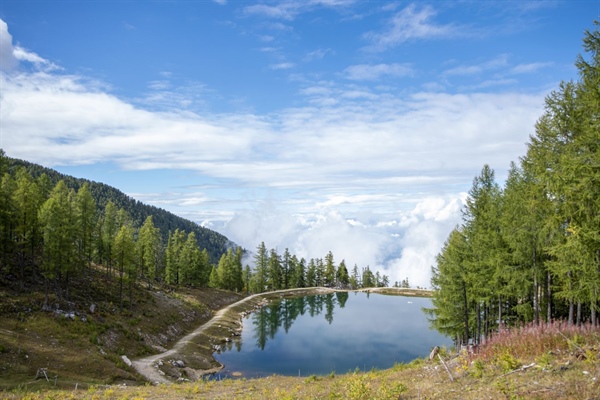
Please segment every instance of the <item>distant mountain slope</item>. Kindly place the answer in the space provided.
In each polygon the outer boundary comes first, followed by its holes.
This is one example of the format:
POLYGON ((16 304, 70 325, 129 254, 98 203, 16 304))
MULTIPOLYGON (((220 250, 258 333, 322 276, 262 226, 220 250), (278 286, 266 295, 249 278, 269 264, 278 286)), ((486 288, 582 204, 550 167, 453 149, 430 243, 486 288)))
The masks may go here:
POLYGON ((45 173, 54 185, 62 179, 68 187, 77 190, 87 181, 91 192, 95 199, 99 209, 104 209, 106 203, 110 200, 119 208, 125 209, 131 217, 136 226, 141 226, 148 216, 152 214, 155 227, 159 228, 164 242, 167 242, 169 231, 181 230, 195 233, 200 248, 206 248, 209 253, 212 263, 217 263, 222 255, 227 249, 235 244, 222 234, 200 226, 198 224, 157 207, 145 204, 127 195, 114 187, 101 183, 71 176, 60 173, 56 170, 26 161, 7 157, 9 162, 9 168, 25 167, 33 177, 37 177, 45 173))

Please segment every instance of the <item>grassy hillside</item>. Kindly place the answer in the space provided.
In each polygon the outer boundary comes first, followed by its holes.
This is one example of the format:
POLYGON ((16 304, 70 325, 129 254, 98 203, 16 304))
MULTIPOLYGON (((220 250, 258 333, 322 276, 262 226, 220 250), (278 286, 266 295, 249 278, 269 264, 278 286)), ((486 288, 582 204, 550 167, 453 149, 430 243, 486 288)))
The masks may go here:
POLYGON ((387 370, 379 371, 352 371, 343 375, 331 374, 324 376, 292 377, 274 376, 251 380, 200 381, 178 384, 163 384, 156 386, 101 385, 84 388, 72 386, 64 390, 52 390, 53 383, 44 381, 37 387, 44 387, 43 391, 34 393, 20 389, 4 393, 5 398, 51 399, 62 398, 85 399, 190 399, 195 398, 218 399, 444 399, 596 399, 600 390, 600 363, 599 359, 600 337, 597 330, 552 326, 544 328, 530 327, 500 335, 498 340, 491 342, 476 355, 453 356, 443 350, 440 354, 445 361, 441 363, 439 355, 432 360, 419 359, 407 364, 399 364, 387 370))
POLYGON ((215 310, 241 299, 243 295, 212 289, 201 289, 158 287, 136 287, 133 292, 131 309, 119 313, 118 300, 118 287, 115 277, 107 277, 104 271, 96 270, 91 276, 76 279, 73 283, 69 300, 60 300, 50 294, 49 308, 43 309, 45 290, 42 284, 31 283, 27 290, 19 290, 4 277, 0 277, 0 390, 7 390, 22 386, 32 390, 56 384, 57 388, 87 387, 91 384, 139 384, 144 381, 132 368, 127 366, 122 357, 134 358, 163 351, 171 346, 176 340, 211 318, 215 310), (34 380, 39 368, 47 368, 50 382, 45 379, 34 380))
MULTIPOLYGON (((241 299, 241 295, 218 290, 159 287, 137 287, 134 293, 132 310, 119 313, 115 304, 118 297, 116 286, 102 271, 91 279, 76 281, 69 303, 52 300, 50 309, 42 310, 44 287, 33 285, 27 294, 11 289, 9 282, 0 281, 0 398, 57 399, 170 399, 174 398, 247 399, 478 399, 484 398, 499 399, 537 398, 542 399, 593 399, 600 393, 600 331, 587 326, 573 327, 557 324, 527 327, 503 332, 473 354, 456 355, 444 349, 432 360, 420 359, 382 371, 351 371, 342 375, 290 377, 274 376, 255 380, 195 381, 172 384, 149 385, 120 357, 124 355, 131 359, 158 353, 172 347, 177 340, 208 320, 216 310, 241 299), (44 375, 36 377, 39 368, 47 368, 48 381, 44 375)), ((219 336, 218 328, 227 329, 226 322, 216 324, 210 335, 219 336)))

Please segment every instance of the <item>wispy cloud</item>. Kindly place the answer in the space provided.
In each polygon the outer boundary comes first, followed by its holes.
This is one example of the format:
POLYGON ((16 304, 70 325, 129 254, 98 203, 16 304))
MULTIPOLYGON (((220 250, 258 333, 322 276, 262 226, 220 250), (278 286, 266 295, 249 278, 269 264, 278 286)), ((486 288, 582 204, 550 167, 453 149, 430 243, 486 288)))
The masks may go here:
POLYGON ((437 24, 431 20, 437 14, 433 7, 430 6, 418 7, 414 2, 392 16, 388 22, 387 27, 383 32, 368 32, 363 36, 372 43, 367 49, 375 51, 383 51, 408 41, 415 40, 421 40, 439 38, 449 38, 465 34, 456 25, 450 24, 437 24))
POLYGON ((284 70, 293 68, 295 65, 294 63, 288 62, 281 62, 283 63, 279 63, 270 65, 270 68, 274 70, 284 70))
POLYGON ((536 63, 520 64, 511 69, 511 73, 516 74, 521 74, 534 73, 540 70, 540 69, 547 68, 553 65, 553 63, 549 62, 538 62, 536 63))
POLYGON ((327 48, 323 49, 321 48, 310 52, 306 53, 304 57, 303 56, 303 61, 308 62, 314 61, 315 60, 319 60, 323 59, 326 55, 330 54, 334 54, 334 50, 327 48))
POLYGON ((462 65, 448 69, 443 72, 443 75, 449 76, 452 75, 473 75, 480 74, 486 71, 499 69, 508 66, 508 55, 502 54, 490 60, 481 63, 469 65, 462 65))
POLYGON ((295 19, 299 14, 310 11, 318 7, 337 8, 343 8, 356 3, 356 0, 289 0, 280 2, 274 5, 262 4, 256 4, 247 6, 243 9, 245 14, 263 16, 268 18, 288 20, 289 21, 295 19))
POLYGON ((415 72, 413 68, 408 64, 403 64, 393 63, 391 64, 362 64, 350 66, 343 71, 343 75, 346 79, 353 80, 362 80, 371 81, 378 80, 384 77, 401 77, 412 76, 415 72))

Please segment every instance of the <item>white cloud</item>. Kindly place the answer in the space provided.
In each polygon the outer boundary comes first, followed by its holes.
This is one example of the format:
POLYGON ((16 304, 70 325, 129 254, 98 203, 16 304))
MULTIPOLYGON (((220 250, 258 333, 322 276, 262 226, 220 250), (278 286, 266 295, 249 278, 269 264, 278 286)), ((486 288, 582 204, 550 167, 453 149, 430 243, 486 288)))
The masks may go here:
POLYGON ((492 59, 478 64, 470 65, 463 65, 448 69, 442 73, 447 76, 452 75, 471 75, 480 74, 486 71, 499 69, 508 66, 508 55, 502 54, 492 59))
MULTIPOLYGON (((118 97, 102 85, 79 76, 43 71, 0 74, 3 147, 9 156, 53 166, 113 162, 123 169, 142 171, 160 169, 193 171, 199 182, 228 181, 228 196, 209 188, 160 196, 148 202, 178 208, 178 213, 220 230, 247 249, 254 249, 260 240, 281 251, 286 247, 303 257, 323 257, 330 249, 339 260, 384 271, 395 281, 408 276, 413 284, 428 287, 429 268, 446 235, 456 223, 460 192, 486 162, 502 174, 513 159, 524 153, 525 144, 542 109, 544 93, 483 93, 451 94, 440 92, 397 93, 330 81, 307 82, 294 107, 281 108, 266 114, 238 113, 200 114, 185 105, 196 100, 192 94, 163 80, 150 83, 152 94, 133 103, 118 97), (172 97, 176 102, 165 105, 166 97, 172 97)), ((365 77, 404 72, 402 64, 378 64, 355 69, 354 75, 365 77)), ((25 50, 20 56, 23 62, 45 64, 25 50)), ((501 65, 501 58, 491 60, 489 65, 501 65)), ((205 90, 200 84, 193 92, 205 90)))
POLYGON ((533 73, 538 71, 541 69, 549 67, 554 63, 548 62, 540 62, 536 63, 520 64, 512 68, 511 72, 514 74, 518 74, 533 73))
POLYGON ((373 43, 368 49, 379 51, 383 51, 395 46, 411 40, 455 37, 462 34, 457 26, 450 24, 436 24, 430 21, 436 15, 436 11, 431 6, 419 7, 414 3, 395 13, 391 19, 386 30, 382 32, 368 32, 364 37, 373 43))
POLYGON ((431 267, 435 261, 436 256, 450 232, 460 220, 460 211, 464 198, 464 194, 455 197, 436 197, 426 198, 416 204, 412 210, 395 215, 403 222, 390 221, 368 222, 369 217, 348 218, 334 208, 325 209, 309 218, 288 214, 277 208, 275 201, 263 202, 255 209, 237 214, 227 223, 222 231, 229 238, 253 252, 262 240, 268 248, 275 248, 281 255, 286 247, 294 254, 307 260, 311 258, 322 258, 331 250, 338 265, 343 258, 348 268, 352 268, 355 264, 360 268, 370 266, 373 271, 378 271, 390 277, 390 284, 408 277, 413 286, 430 287, 431 267), (389 257, 395 253, 398 257, 389 257))
POLYGON ((275 19, 292 20, 302 13, 308 12, 318 7, 338 8, 350 6, 356 2, 355 0, 289 0, 280 2, 275 5, 259 4, 250 5, 244 8, 244 13, 250 15, 257 15, 275 19))
POLYGON ((270 68, 274 70, 281 70, 290 69, 294 67, 295 65, 294 63, 288 62, 281 62, 283 63, 279 63, 270 65, 270 68))
POLYGON ((435 265, 435 259, 452 229, 459 223, 461 216, 460 212, 465 196, 465 194, 452 198, 427 198, 417 204, 409 214, 403 218, 401 224, 404 228, 403 235, 396 245, 401 251, 401 256, 388 262, 383 268, 390 276, 390 282, 400 281, 408 276, 411 286, 430 287, 431 271, 431 266, 435 265))
POLYGON ((382 79, 387 76, 396 77, 401 77, 412 76, 414 72, 413 68, 407 64, 391 63, 393 64, 365 64, 353 65, 345 69, 343 73, 346 79, 353 80, 365 80, 369 81, 382 79))
POLYGON ((19 62, 13 51, 12 39, 12 35, 8 32, 8 25, 0 18, 0 71, 8 71, 12 70, 17 67, 19 62))
POLYGON ((55 70, 60 69, 57 65, 43 58, 37 54, 29 51, 19 46, 13 46, 12 41, 12 36, 8 30, 8 25, 0 18, 0 71, 11 71, 18 67, 20 61, 22 61, 32 65, 38 70, 48 72, 55 70))
POLYGON ((307 62, 311 62, 311 61, 323 59, 327 54, 332 54, 335 52, 331 49, 328 48, 324 49, 319 49, 312 51, 308 52, 303 58, 303 61, 307 62))

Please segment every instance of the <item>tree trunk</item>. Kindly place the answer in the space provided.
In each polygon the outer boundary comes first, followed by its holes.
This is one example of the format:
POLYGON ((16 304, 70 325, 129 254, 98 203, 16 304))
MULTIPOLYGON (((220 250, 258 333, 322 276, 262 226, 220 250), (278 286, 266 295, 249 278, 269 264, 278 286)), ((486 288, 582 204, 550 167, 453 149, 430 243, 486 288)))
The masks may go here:
POLYGON ((536 258, 537 258, 535 246, 534 245, 533 259, 533 263, 534 285, 534 294, 533 298, 534 314, 534 321, 536 325, 539 325, 540 319, 539 293, 539 288, 538 275, 536 258))
POLYGON ((502 329, 503 325, 502 314, 502 303, 501 296, 499 296, 498 301, 498 326, 499 330, 502 329))
POLYGON ((579 326, 580 326, 582 321, 581 320, 582 314, 581 316, 582 310, 582 305, 581 301, 579 301, 577 302, 576 319, 576 325, 579 326))
POLYGON ((570 298, 569 301, 569 308, 568 325, 570 326, 574 325, 574 302, 572 298, 570 298))
POLYGON ((469 317, 468 308, 467 295, 466 284, 464 284, 463 287, 463 292, 464 314, 464 324, 465 330, 463 340, 463 344, 468 347, 469 339, 469 317))
POLYGON ((552 318, 552 291, 551 287, 552 281, 550 272, 548 270, 547 275, 547 295, 546 293, 547 299, 547 323, 551 322, 552 318))
POLYGON ((478 301, 476 309, 477 317, 477 326, 476 343, 474 344, 478 345, 480 344, 481 334, 481 303, 479 302, 478 301))

